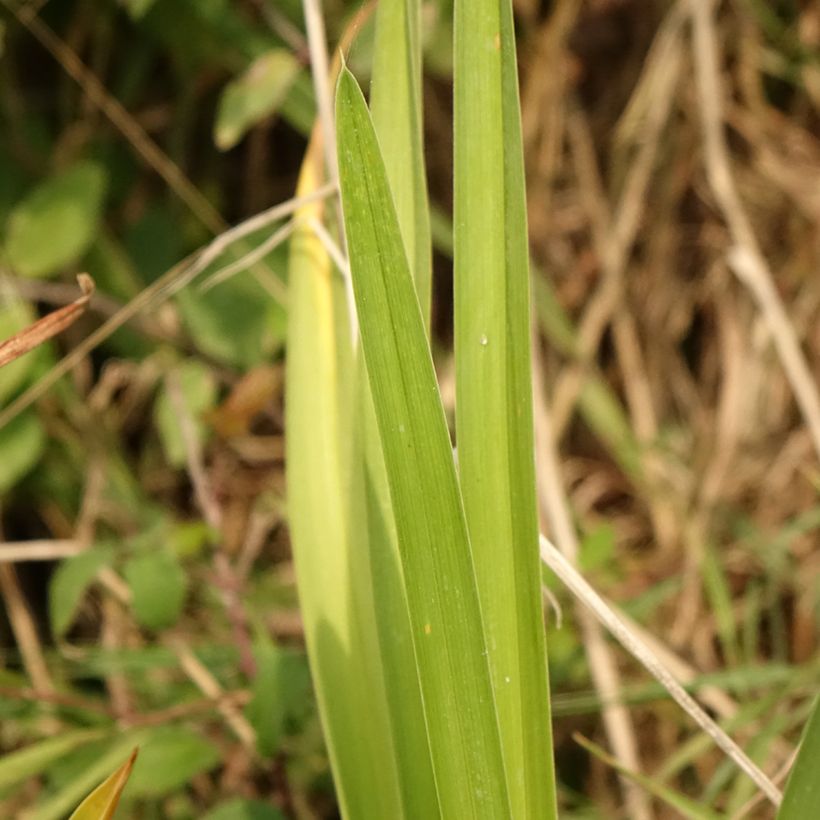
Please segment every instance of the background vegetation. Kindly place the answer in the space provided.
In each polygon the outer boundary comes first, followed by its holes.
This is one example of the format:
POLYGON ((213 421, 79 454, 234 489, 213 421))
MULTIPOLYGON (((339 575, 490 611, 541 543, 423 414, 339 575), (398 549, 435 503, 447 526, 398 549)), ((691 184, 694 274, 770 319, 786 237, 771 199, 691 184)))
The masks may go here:
MULTIPOLYGON (((267 223, 178 290, 166 271, 231 225, 293 196, 315 110, 302 6, 298 0, 3 0, 0 105, 1 338, 78 295, 74 274, 87 270, 98 284, 87 314, 59 338, 0 371, 0 749, 30 751, 0 761, 0 817, 61 818, 139 744, 142 750, 125 793, 124 815, 147 818, 334 817, 335 799, 308 674, 289 543, 284 476, 284 379, 288 294, 286 245, 217 285, 211 277, 275 233, 267 223), (125 306, 132 306, 129 322, 79 347, 125 306), (57 361, 78 347, 79 353, 58 380, 57 361)), ((820 611, 817 375, 820 370, 820 198, 820 12, 811 5, 743 0, 718 5, 712 24, 689 20, 689 4, 619 0, 515 2, 536 324, 536 430, 542 529, 572 554, 597 588, 660 642, 667 661, 772 777, 783 776, 816 692, 820 611)), ((681 814, 630 789, 577 735, 609 748, 630 768, 730 816, 772 816, 766 804, 749 805, 753 788, 625 654, 600 634, 549 574, 544 577, 564 616, 547 618, 557 775, 563 817, 604 817, 618 807, 630 818, 681 814)), ((443 0, 423 5, 425 139, 435 252, 431 327, 445 409, 452 412, 452 8, 443 0)), ((348 61, 365 88, 369 85, 373 27, 366 15, 348 61)), ((360 4, 325 2, 325 22, 332 49, 360 4)))

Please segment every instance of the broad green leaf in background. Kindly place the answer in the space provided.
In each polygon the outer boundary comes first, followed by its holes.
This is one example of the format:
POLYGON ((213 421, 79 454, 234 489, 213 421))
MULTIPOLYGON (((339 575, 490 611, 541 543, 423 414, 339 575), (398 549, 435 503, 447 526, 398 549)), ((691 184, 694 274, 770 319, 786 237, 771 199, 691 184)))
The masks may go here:
POLYGON ((45 432, 35 411, 31 410, 18 416, 0 429, 0 495, 18 483, 38 462, 43 454, 46 443, 45 432))
POLYGON ((236 145, 247 131, 259 122, 277 111, 287 95, 300 70, 300 64, 294 55, 286 49, 274 49, 256 59, 243 74, 227 85, 220 99, 214 131, 215 144, 224 151, 236 145))
POLYGON ((106 547, 97 547, 63 560, 50 580, 49 589, 49 615, 53 634, 58 637, 62 636, 71 625, 84 595, 101 568, 110 564, 113 558, 113 551, 106 547))
POLYGON ((28 778, 42 773, 55 761, 83 745, 99 739, 105 736, 106 730, 77 730, 62 732, 60 735, 36 742, 0 758, 0 793, 16 784, 21 784, 28 778))
POLYGON ((363 96, 350 72, 344 69, 339 78, 336 103, 340 183, 361 338, 387 468, 420 681, 425 706, 432 759, 443 817, 508 817, 510 810, 493 695, 468 537, 451 448, 422 318, 378 144, 363 96))
POLYGON ((777 816, 778 820, 804 820, 811 818, 820 817, 820 759, 820 696, 815 701, 813 710, 804 730, 797 757, 792 767, 785 789, 783 801, 777 816))
POLYGON ((246 271, 204 292, 189 288, 179 292, 176 297, 184 323, 199 349, 225 364, 246 369, 263 363, 272 350, 272 333, 269 325, 271 296, 246 271))
POLYGON ((57 273, 59 269, 77 260, 88 247, 94 238, 99 220, 106 187, 106 171, 98 164, 89 161, 76 164, 68 170, 44 182, 13 209, 8 222, 6 241, 6 251, 9 262, 21 275, 32 277, 41 277, 57 273))
POLYGON ((184 603, 188 586, 188 580, 185 572, 174 553, 166 549, 159 549, 132 557, 124 566, 124 575, 132 594, 131 606, 135 617, 142 626, 155 630, 172 626, 180 616, 184 603))
POLYGON ((71 816, 70 820, 111 820, 118 805, 124 787, 130 774, 139 751, 135 748, 128 759, 84 800, 71 816))
POLYGON ((529 307, 528 244, 521 128, 512 8, 510 0, 456 0, 454 31, 454 270, 456 382, 456 431, 460 477, 488 645, 513 814, 517 818, 555 817, 556 809, 546 655, 541 592, 535 488, 529 307))
MULTIPOLYGON (((322 202, 305 204, 294 216, 300 221, 291 241, 286 388, 288 513, 299 594, 310 666, 342 817, 373 819, 402 817, 399 788, 390 736, 369 577, 353 569, 352 548, 362 548, 362 535, 353 530, 350 512, 364 502, 353 498, 352 443, 353 362, 344 285, 321 242, 305 221, 322 218, 322 202)), ((321 184, 318 142, 314 139, 304 161, 296 196, 305 196, 321 184)))
MULTIPOLYGON (((197 437, 201 443, 205 436, 205 426, 202 421, 203 414, 215 406, 217 395, 217 383, 212 369, 197 360, 190 360, 181 364, 177 371, 180 391, 188 414, 197 437)), ((185 465, 187 453, 178 411, 164 388, 158 395, 154 408, 156 424, 166 457, 172 466, 179 467, 185 465)))
POLYGON ((194 776, 217 766, 222 758, 219 748, 196 731, 181 724, 154 728, 140 744, 140 753, 126 788, 124 797, 131 799, 138 797, 159 797, 173 791, 189 781, 194 776))

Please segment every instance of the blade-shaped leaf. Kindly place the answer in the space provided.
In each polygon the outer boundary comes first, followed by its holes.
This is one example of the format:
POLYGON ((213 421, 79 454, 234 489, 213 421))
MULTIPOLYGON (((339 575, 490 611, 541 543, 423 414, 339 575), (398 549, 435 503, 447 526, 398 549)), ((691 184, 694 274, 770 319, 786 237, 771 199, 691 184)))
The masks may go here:
MULTIPOLYGON (((358 569, 363 557, 352 550, 363 547, 361 535, 353 532, 352 511, 364 504, 364 498, 356 499, 354 477, 362 466, 353 463, 352 410, 354 391, 352 352, 343 281, 333 270, 328 253, 306 221, 321 218, 323 205, 316 202, 304 205, 296 215, 301 222, 292 238, 289 283, 287 398, 286 406, 289 522, 310 665, 342 814, 352 818, 402 817, 380 665, 369 574, 358 569)), ((297 195, 306 195, 322 183, 317 173, 318 143, 314 142, 304 164, 297 195)))
MULTIPOLYGON (((400 785, 406 818, 439 818, 440 811, 419 684, 386 471, 366 369, 360 359, 361 423, 365 445, 365 522, 361 530, 366 533, 369 550, 369 573, 373 581, 377 628, 400 785)), ((387 174, 424 318, 429 314, 431 268, 430 229, 421 130, 421 60, 418 0, 382 0, 377 8, 371 107, 373 123, 382 149, 387 174)))
POLYGON ((511 0, 457 0, 455 7, 454 161, 456 412, 459 470, 486 632, 514 817, 527 818, 555 816, 555 802, 546 653, 541 602, 534 472, 527 229, 514 35, 511 0))
POLYGON ((338 83, 336 104, 340 176, 345 222, 362 344, 385 458, 434 767, 443 817, 506 817, 510 810, 470 548, 448 434, 422 318, 380 152, 365 101, 352 75, 344 69, 338 83))
POLYGON ((377 7, 376 36, 370 104, 373 122, 379 141, 406 251, 425 321, 429 323, 431 280, 431 248, 430 223, 423 153, 421 94, 420 5, 418 0, 382 0, 377 7))
POLYGON ((820 697, 815 702, 811 716, 804 730, 797 758, 793 766, 785 789, 783 801, 777 816, 779 820, 800 820, 807 818, 820 816, 820 779, 817 774, 820 769, 820 697))
POLYGON ((135 748, 127 760, 88 796, 83 801, 71 816, 70 820, 110 820, 113 816, 138 754, 138 749, 135 748))

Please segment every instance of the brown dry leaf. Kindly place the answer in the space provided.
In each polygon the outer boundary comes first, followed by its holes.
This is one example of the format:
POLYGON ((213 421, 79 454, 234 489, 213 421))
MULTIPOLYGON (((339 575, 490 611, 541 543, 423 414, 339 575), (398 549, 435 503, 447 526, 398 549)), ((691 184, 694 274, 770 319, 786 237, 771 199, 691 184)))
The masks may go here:
POLYGON ((77 300, 48 314, 0 344, 0 367, 3 367, 64 330, 76 321, 86 309, 95 288, 94 280, 87 274, 83 273, 76 278, 83 293, 77 300))
POLYGON ((225 439, 247 434, 254 418, 270 403, 280 386, 282 381, 280 368, 264 365, 252 369, 238 381, 225 401, 209 414, 209 420, 216 432, 225 439))

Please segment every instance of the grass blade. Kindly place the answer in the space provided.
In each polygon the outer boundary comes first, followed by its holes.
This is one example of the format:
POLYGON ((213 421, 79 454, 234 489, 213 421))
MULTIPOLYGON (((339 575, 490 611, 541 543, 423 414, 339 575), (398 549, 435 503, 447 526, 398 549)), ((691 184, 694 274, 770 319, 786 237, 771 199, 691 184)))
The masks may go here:
POLYGON ((820 779, 817 775, 820 768, 820 697, 815 703, 812 713, 804 731, 797 758, 793 766, 786 786, 782 803, 777 816, 778 820, 802 820, 803 818, 820 817, 820 779))
POLYGON ((621 764, 619 760, 592 742, 576 733, 572 736, 576 742, 607 765, 614 768, 651 794, 671 807, 678 815, 689 820, 720 820, 722 815, 679 793, 652 778, 633 772, 621 764))
POLYGON ((362 343, 387 469, 421 687, 423 694, 434 768, 443 817, 507 817, 510 811, 480 612, 465 520, 444 416, 422 318, 380 152, 364 99, 352 75, 346 69, 340 76, 337 92, 337 134, 344 215, 362 343))
MULTIPOLYGON (((353 390, 349 377, 353 364, 343 280, 334 272, 326 250, 306 220, 321 218, 321 203, 311 201, 295 215, 300 223, 293 236, 291 249, 286 413, 289 517, 300 601, 312 674, 342 814, 354 818, 401 817, 401 808, 381 674, 369 576, 360 570, 361 555, 355 551, 353 510, 365 502, 355 494, 362 486, 351 479, 360 468, 352 442, 353 390)), ((319 165, 314 142, 304 162, 298 193, 303 196, 322 183, 313 172, 319 165)))
POLYGON ((431 234, 423 151, 421 88, 420 9, 419 0, 381 0, 378 5, 376 23, 376 40, 372 75, 371 104, 372 119, 379 141, 405 247, 425 322, 429 325, 431 286, 431 234))
MULTIPOLYGON (((415 658, 386 469, 366 370, 361 359, 358 373, 362 407, 361 416, 365 453, 365 521, 362 532, 367 534, 376 620, 400 787, 406 818, 435 818, 441 815, 415 658)), ((421 127, 421 60, 418 0, 382 0, 377 9, 371 108, 374 129, 378 135, 399 224, 422 310, 428 325, 431 282, 431 245, 421 127)))
POLYGON ((528 250, 520 119, 512 10, 509 0, 457 0, 455 7, 455 202, 454 225, 456 384, 456 422, 461 482, 487 636, 506 767, 515 817, 528 818, 556 816, 546 655, 540 585, 535 487, 530 345, 528 250))

